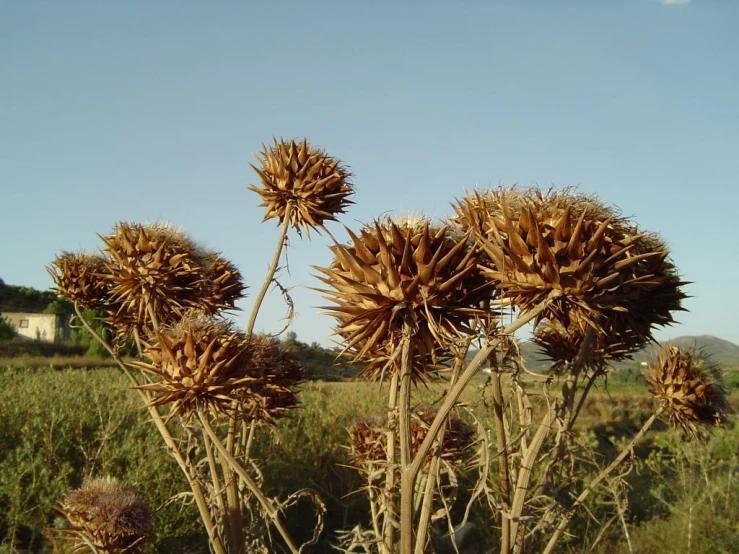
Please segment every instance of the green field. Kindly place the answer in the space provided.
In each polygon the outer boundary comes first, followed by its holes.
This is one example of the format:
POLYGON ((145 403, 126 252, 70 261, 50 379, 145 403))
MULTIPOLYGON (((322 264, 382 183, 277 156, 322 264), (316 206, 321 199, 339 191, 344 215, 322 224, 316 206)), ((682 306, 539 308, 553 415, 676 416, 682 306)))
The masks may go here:
MULTIPOLYGON (((0 373, 0 552, 63 552, 64 546, 52 529, 61 524, 54 507, 66 490, 79 486, 84 477, 110 475, 133 484, 144 493, 155 512, 155 535, 145 548, 147 552, 207 552, 207 542, 195 508, 188 502, 187 485, 163 447, 158 434, 121 375, 114 369, 5 368, 0 373)), ((595 552, 629 552, 626 530, 634 553, 687 552, 688 529, 691 553, 739 552, 739 488, 737 481, 739 432, 735 429, 716 432, 708 442, 681 447, 674 433, 661 424, 638 453, 651 456, 649 463, 638 464, 628 476, 630 505, 622 520, 605 516, 611 511, 606 498, 596 499, 588 512, 580 513, 569 530, 574 535, 562 544, 560 552, 588 552, 596 540, 595 552)), ((277 494, 308 486, 318 490, 328 507, 324 540, 313 552, 328 552, 338 530, 350 528, 367 517, 363 495, 354 493, 363 485, 354 469, 348 466, 346 428, 358 417, 382 413, 385 392, 371 382, 305 382, 301 395, 302 407, 259 436, 257 451, 268 491, 277 494)), ((585 406, 579 432, 604 459, 614 455, 617 445, 636 430, 651 410, 651 400, 637 374, 612 376, 608 387, 594 391, 585 406)), ((487 552, 496 534, 489 509, 480 503, 473 512, 476 546, 468 552, 487 552)), ((488 427, 483 376, 469 388, 464 398, 488 427)), ((296 536, 308 536, 310 513, 288 519, 296 536)), ((432 385, 421 394, 427 402, 435 400, 440 390, 432 385)), ((730 379, 736 404, 736 379, 730 379)))

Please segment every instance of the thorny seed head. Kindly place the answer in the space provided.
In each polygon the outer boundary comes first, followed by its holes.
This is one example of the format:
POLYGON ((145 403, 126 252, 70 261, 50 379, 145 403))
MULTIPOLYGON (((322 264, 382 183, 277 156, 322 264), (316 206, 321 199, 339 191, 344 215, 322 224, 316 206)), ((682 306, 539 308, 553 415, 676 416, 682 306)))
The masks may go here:
POLYGON ((48 270, 55 284, 55 290, 58 295, 72 302, 76 302, 85 308, 96 309, 104 306, 109 293, 109 284, 105 259, 100 255, 88 252, 73 252, 63 251, 60 255, 56 256, 48 270))
MULTIPOLYGON (((356 420, 348 430, 350 442, 350 454, 354 463, 365 466, 386 464, 387 450, 387 437, 388 425, 386 417, 367 417, 356 420)), ((444 433, 442 445, 442 458, 449 461, 461 461, 465 451, 475 442, 475 432, 472 426, 459 417, 452 416, 447 422, 444 433)), ((436 416, 437 411, 427 406, 419 406, 413 411, 410 423, 411 451, 415 453, 425 439, 430 425, 436 416)))
POLYGON ((611 322, 606 320, 596 330, 589 322, 571 318, 570 324, 567 328, 559 320, 544 320, 537 325, 534 331, 534 342, 542 349, 545 356, 553 362, 551 369, 555 374, 561 374, 573 370, 588 331, 593 328, 594 337, 584 354, 581 367, 576 369, 601 373, 605 371, 609 363, 629 359, 633 353, 642 349, 647 343, 646 338, 630 329, 620 329, 612 326, 611 322))
POLYGON ((595 198, 570 189, 547 191, 501 187, 490 191, 471 193, 455 203, 453 220, 464 229, 470 229, 477 237, 488 258, 485 274, 495 284, 498 294, 524 311, 542 302, 553 290, 562 293, 538 319, 558 320, 567 330, 575 320, 580 326, 585 321, 603 334, 609 329, 629 329, 646 340, 651 339, 651 326, 671 324, 672 312, 681 309, 681 300, 685 297, 680 288, 683 284, 668 256, 666 245, 654 234, 642 232, 613 208, 603 204, 595 198))
POLYGON ((276 217, 282 224, 288 212, 288 205, 293 206, 289 216, 289 223, 299 234, 304 230, 310 236, 310 229, 318 230, 323 228, 325 221, 334 221, 338 214, 344 213, 346 207, 352 203, 350 198, 353 193, 353 187, 350 181, 351 174, 338 159, 332 158, 322 150, 308 143, 306 138, 302 141, 291 140, 287 141, 275 139, 271 147, 264 146, 262 152, 257 157, 260 164, 251 166, 260 177, 261 186, 250 185, 249 189, 259 194, 262 200, 261 206, 265 207, 264 221, 276 217))
POLYGON ((690 436, 696 436, 699 426, 723 426, 728 420, 731 410, 723 384, 723 378, 720 368, 695 351, 674 346, 668 344, 657 351, 646 372, 646 379, 650 386, 650 391, 657 400, 665 415, 675 427, 683 430, 690 436))
POLYGON ((157 324, 164 326, 180 318, 185 311, 195 309, 209 316, 222 309, 233 309, 235 301, 243 296, 244 287, 239 271, 219 254, 199 246, 180 230, 161 223, 139 224, 120 222, 110 235, 103 236, 109 296, 105 307, 110 314, 108 321, 121 335, 136 332, 143 337, 152 333, 157 324))
POLYGON ((139 387, 154 393, 153 405, 170 405, 170 417, 178 414, 188 418, 199 410, 232 418, 271 423, 298 404, 294 387, 303 377, 302 369, 292 353, 282 348, 277 340, 265 335, 252 335, 248 340, 243 333, 234 330, 230 324, 221 320, 206 318, 196 313, 189 313, 178 323, 156 334, 157 341, 146 351, 152 362, 134 362, 133 365, 156 378, 155 382, 139 387))
POLYGON ((445 225, 437 225, 426 219, 388 218, 363 227, 358 235, 349 230, 351 243, 332 245, 334 259, 330 266, 315 268, 324 275, 318 278, 329 288, 320 290, 334 305, 324 308, 337 319, 336 333, 345 341, 345 349, 353 354, 354 360, 367 364, 363 374, 373 379, 381 378, 385 371, 397 371, 400 366, 400 351, 405 325, 411 329, 412 380, 422 380, 435 372, 436 366, 447 354, 450 346, 475 334, 479 321, 490 322, 493 314, 480 306, 492 293, 492 285, 479 271, 477 253, 468 237, 445 225))

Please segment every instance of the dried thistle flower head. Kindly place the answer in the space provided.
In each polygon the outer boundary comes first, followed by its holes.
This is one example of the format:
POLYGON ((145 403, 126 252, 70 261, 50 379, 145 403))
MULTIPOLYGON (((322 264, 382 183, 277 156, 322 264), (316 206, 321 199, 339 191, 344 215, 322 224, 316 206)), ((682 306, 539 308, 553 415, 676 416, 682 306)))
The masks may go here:
POLYGON ((195 258, 202 268, 203 276, 198 296, 199 300, 198 305, 205 314, 214 314, 221 310, 234 310, 236 301, 244 296, 245 288, 240 272, 232 262, 222 257, 219 253, 208 251, 198 252, 195 258))
MULTIPOLYGON (((567 328, 559 320, 545 320, 537 325, 534 332, 534 342, 542 349, 545 356, 553 362, 551 369, 555 374, 560 374, 568 371, 572 368, 580 354, 580 350, 591 324, 572 318, 567 328)), ((629 359, 631 355, 646 346, 646 338, 630 329, 619 329, 606 320, 602 323, 599 330, 595 330, 595 336, 584 354, 581 369, 586 371, 603 372, 608 363, 629 359)))
MULTIPOLYGON (((348 429, 350 444, 349 448, 351 457, 354 463, 364 466, 373 465, 380 465, 386 463, 387 453, 387 417, 368 417, 359 419, 348 429)), ((475 431, 467 422, 458 417, 452 416, 445 427, 442 445, 442 458, 448 461, 461 461, 465 451, 475 442, 475 431)), ((427 406, 418 406, 412 413, 410 425, 411 451, 415 454, 425 439, 429 428, 438 411, 427 406)))
POLYGON ((62 501, 60 510, 69 521, 72 527, 63 529, 65 533, 77 539, 77 551, 86 551, 84 539, 88 541, 100 552, 107 554, 135 553, 139 545, 151 531, 151 516, 147 503, 142 495, 134 489, 111 478, 104 478, 85 481, 81 487, 68 493, 62 501))
POLYGON ((107 272, 105 260, 102 256, 87 252, 72 252, 64 251, 58 255, 47 269, 55 283, 55 289, 58 295, 72 302, 76 302, 87 309, 95 309, 103 306, 108 295, 108 287, 107 272))
POLYGON ((186 310, 197 309, 210 316, 218 310, 232 308, 236 299, 240 298, 244 289, 240 275, 234 266, 218 254, 200 247, 181 231, 168 225, 159 223, 139 224, 122 222, 116 225, 112 234, 101 237, 105 244, 104 251, 108 256, 106 277, 109 281, 110 291, 107 308, 111 315, 109 322, 123 334, 136 330, 141 335, 150 334, 157 325, 165 325, 178 319, 186 310))
POLYGON ((460 235, 448 226, 433 225, 429 220, 388 219, 363 227, 358 236, 348 229, 352 242, 348 244, 335 244, 331 248, 335 256, 329 268, 316 267, 323 275, 318 278, 330 288, 321 290, 325 297, 336 305, 324 308, 337 319, 338 325, 335 332, 343 338, 346 349, 354 354, 354 360, 366 363, 364 375, 379 379, 388 365, 391 372, 399 368, 399 348, 402 341, 404 324, 409 324, 412 331, 412 379, 419 380, 433 372, 433 367, 452 342, 473 334, 476 318, 487 319, 491 312, 480 308, 481 302, 489 298, 493 286, 479 273, 476 253, 466 235, 460 235))
POLYGON ((646 379, 650 386, 650 391, 657 400, 663 412, 676 428, 682 429, 691 436, 696 436, 699 425, 720 427, 725 424, 731 411, 723 384, 722 374, 719 367, 698 354, 695 350, 684 349, 670 345, 666 345, 657 351, 646 372, 646 379))
POLYGON ((147 351, 152 363, 136 362, 132 365, 158 378, 155 382, 139 387, 154 392, 153 405, 170 405, 170 417, 178 414, 187 417, 199 410, 216 414, 265 422, 271 422, 297 404, 296 393, 292 388, 302 379, 302 369, 291 354, 282 350, 276 340, 266 336, 254 335, 248 339, 226 322, 202 317, 196 313, 185 315, 181 322, 158 333, 157 340, 147 351))
POLYGON ((593 198, 570 189, 544 192, 536 189, 499 188, 482 193, 469 194, 454 205, 456 223, 475 232, 489 259, 486 275, 494 282, 501 297, 509 299, 523 311, 540 303, 553 289, 563 293, 540 318, 559 319, 567 329, 573 319, 587 321, 602 333, 607 327, 633 330, 648 339, 653 325, 665 325, 672 322, 672 312, 681 309, 681 301, 685 296, 680 289, 683 284, 669 258, 665 244, 652 234, 642 232, 613 209, 593 198))
POLYGON ((262 422, 272 423, 275 419, 287 415, 290 410, 298 406, 296 388, 304 378, 304 372, 296 353, 293 349, 283 347, 278 340, 269 335, 253 334, 247 343, 245 355, 248 361, 245 368, 254 380, 249 383, 249 387, 237 395, 240 401, 239 412, 241 417, 262 422))
POLYGON ((261 187, 250 185, 249 189, 259 194, 262 200, 261 206, 266 207, 264 219, 278 218, 280 222, 284 221, 288 205, 292 205, 288 223, 300 233, 303 228, 309 236, 311 228, 316 229, 323 227, 324 222, 335 220, 337 214, 344 213, 346 207, 352 203, 350 197, 353 193, 353 188, 350 182, 351 174, 338 159, 332 158, 322 150, 308 143, 306 139, 302 141, 291 140, 287 141, 275 139, 272 147, 264 146, 262 152, 257 156, 259 167, 251 165, 261 179, 261 187))

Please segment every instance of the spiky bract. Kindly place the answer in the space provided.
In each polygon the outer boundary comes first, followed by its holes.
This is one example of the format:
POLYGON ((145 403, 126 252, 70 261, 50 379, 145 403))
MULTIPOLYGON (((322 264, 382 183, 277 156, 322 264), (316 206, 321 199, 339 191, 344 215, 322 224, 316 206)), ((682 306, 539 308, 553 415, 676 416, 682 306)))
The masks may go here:
POLYGON ((62 530, 67 534, 77 538, 76 552, 90 551, 83 539, 87 539, 99 552, 107 554, 130 554, 136 552, 138 546, 151 531, 151 516, 147 503, 142 495, 134 489, 110 478, 87 480, 81 487, 68 493, 62 501, 60 510, 73 526, 62 530))
POLYGON ((105 261, 102 256, 87 252, 72 252, 64 251, 53 260, 51 267, 47 269, 54 281, 57 294, 72 302, 77 302, 82 306, 89 309, 96 309, 104 306, 108 295, 107 271, 105 261))
POLYGON ((236 300, 242 296, 244 288, 239 272, 233 265, 218 254, 198 246, 184 233, 167 225, 156 223, 140 224, 122 222, 116 225, 112 234, 101 237, 105 246, 109 299, 106 307, 111 315, 109 321, 121 334, 136 330, 142 335, 150 334, 156 327, 178 320, 186 310, 195 309, 209 315, 219 310, 233 308, 236 300))
MULTIPOLYGON (((348 430, 350 441, 350 451, 353 462, 360 465, 381 465, 386 463, 387 451, 387 417, 369 417, 357 420, 348 430)), ((462 419, 454 416, 447 422, 444 432, 441 453, 442 458, 449 461, 460 461, 464 453, 475 441, 475 433, 473 427, 462 419)), ((412 414, 410 422, 411 451, 414 455, 425 439, 430 425, 436 415, 436 410, 426 407, 417 407, 412 414)))
POLYGON ((250 185, 249 189, 259 194, 262 200, 261 206, 266 207, 264 221, 276 217, 280 222, 284 221, 288 205, 292 205, 288 223, 300 233, 303 228, 309 236, 311 229, 322 229, 324 222, 335 220, 336 215, 344 213, 346 207, 352 203, 349 197, 354 193, 350 180, 351 174, 339 160, 331 157, 321 149, 309 144, 306 139, 302 141, 291 140, 287 141, 275 139, 272 147, 264 146, 262 152, 256 156, 259 162, 259 167, 251 165, 261 179, 261 187, 250 185))
MULTIPOLYGON (((541 347, 545 356, 553 362, 551 369, 555 374, 560 374, 568 371, 574 367, 590 325, 577 319, 571 320, 568 328, 556 320, 546 320, 537 325, 534 332, 534 342, 541 347)), ((585 350, 581 359, 581 366, 577 370, 604 372, 608 363, 625 360, 645 346, 647 342, 645 338, 632 330, 613 328, 607 320, 600 325, 600 330, 594 330, 594 338, 585 350)))
POLYGON ((695 351, 674 346, 668 344, 657 351, 646 372, 646 379, 650 386, 650 391, 657 400, 665 415, 674 425, 693 437, 697 434, 699 426, 721 426, 727 422, 731 410, 723 384, 723 378, 720 368, 695 351))
POLYGON ((281 349, 278 340, 267 336, 254 335, 249 339, 225 322, 201 317, 197 315, 186 315, 181 322, 158 333, 156 342, 146 351, 152 363, 134 362, 135 366, 157 378, 155 382, 139 387, 154 393, 153 405, 170 405, 170 416, 178 414, 188 417, 199 410, 214 414, 224 414, 231 418, 270 422, 298 404, 293 388, 302 378, 302 369, 292 354, 281 349))
POLYGON ((411 330, 412 380, 422 379, 434 371, 434 366, 452 343, 473 333, 476 319, 488 319, 491 313, 479 307, 492 293, 492 287, 479 271, 476 252, 467 234, 459 234, 447 226, 433 224, 426 218, 396 220, 389 218, 363 227, 358 236, 348 229, 352 242, 348 244, 336 244, 331 247, 335 257, 329 268, 315 268, 324 275, 318 278, 331 288, 320 292, 336 305, 324 308, 339 321, 335 332, 345 341, 346 349, 354 354, 354 361, 367 363, 363 374, 371 378, 380 378, 385 370, 393 371, 400 367, 399 358, 404 326, 408 324, 411 330))
POLYGON ((680 289, 682 283, 668 255, 667 246, 653 234, 643 233, 627 219, 596 199, 571 189, 543 192, 538 189, 501 188, 489 191, 469 194, 454 205, 456 223, 475 232, 490 261, 485 274, 495 283, 499 294, 524 311, 540 303, 553 290, 563 293, 539 319, 557 319, 567 328, 573 320, 586 321, 603 333, 607 327, 632 330, 642 337, 650 337, 652 325, 666 325, 673 321, 671 312, 681 309, 681 301, 685 296, 680 289))

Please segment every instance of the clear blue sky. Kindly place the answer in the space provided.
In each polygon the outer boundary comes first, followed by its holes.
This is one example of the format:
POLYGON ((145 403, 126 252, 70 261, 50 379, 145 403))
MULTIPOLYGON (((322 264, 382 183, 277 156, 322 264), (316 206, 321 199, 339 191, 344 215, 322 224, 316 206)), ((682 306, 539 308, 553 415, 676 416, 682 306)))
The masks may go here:
MULTIPOLYGON (((0 5, 0 275, 7 283, 46 288, 52 284, 44 268, 61 249, 93 249, 117 221, 165 220, 184 227, 195 239, 221 251, 240 267, 253 292, 262 280, 277 234, 273 222, 262 224, 258 197, 246 187, 257 178, 248 165, 264 140, 304 135, 350 165, 356 175, 356 203, 343 221, 352 228, 386 212, 418 212, 441 217, 450 213, 449 202, 471 187, 504 184, 577 186, 620 208, 647 230, 659 232, 671 247, 673 258, 689 286, 688 313, 677 314, 681 324, 657 333, 659 339, 691 334, 713 334, 739 344, 737 277, 739 273, 739 2, 734 0, 526 1, 461 3, 419 2, 278 2, 47 2, 5 0, 0 5)), ((301 239, 293 235, 289 255, 291 271, 280 278, 292 291, 299 315, 293 328, 301 340, 328 344, 333 320, 314 309, 326 302, 305 287, 319 285, 309 265, 330 262, 327 238, 301 239)), ((270 297, 257 328, 276 331, 285 310, 276 294, 270 297)), ((330 229, 343 238, 341 225, 330 229)))

